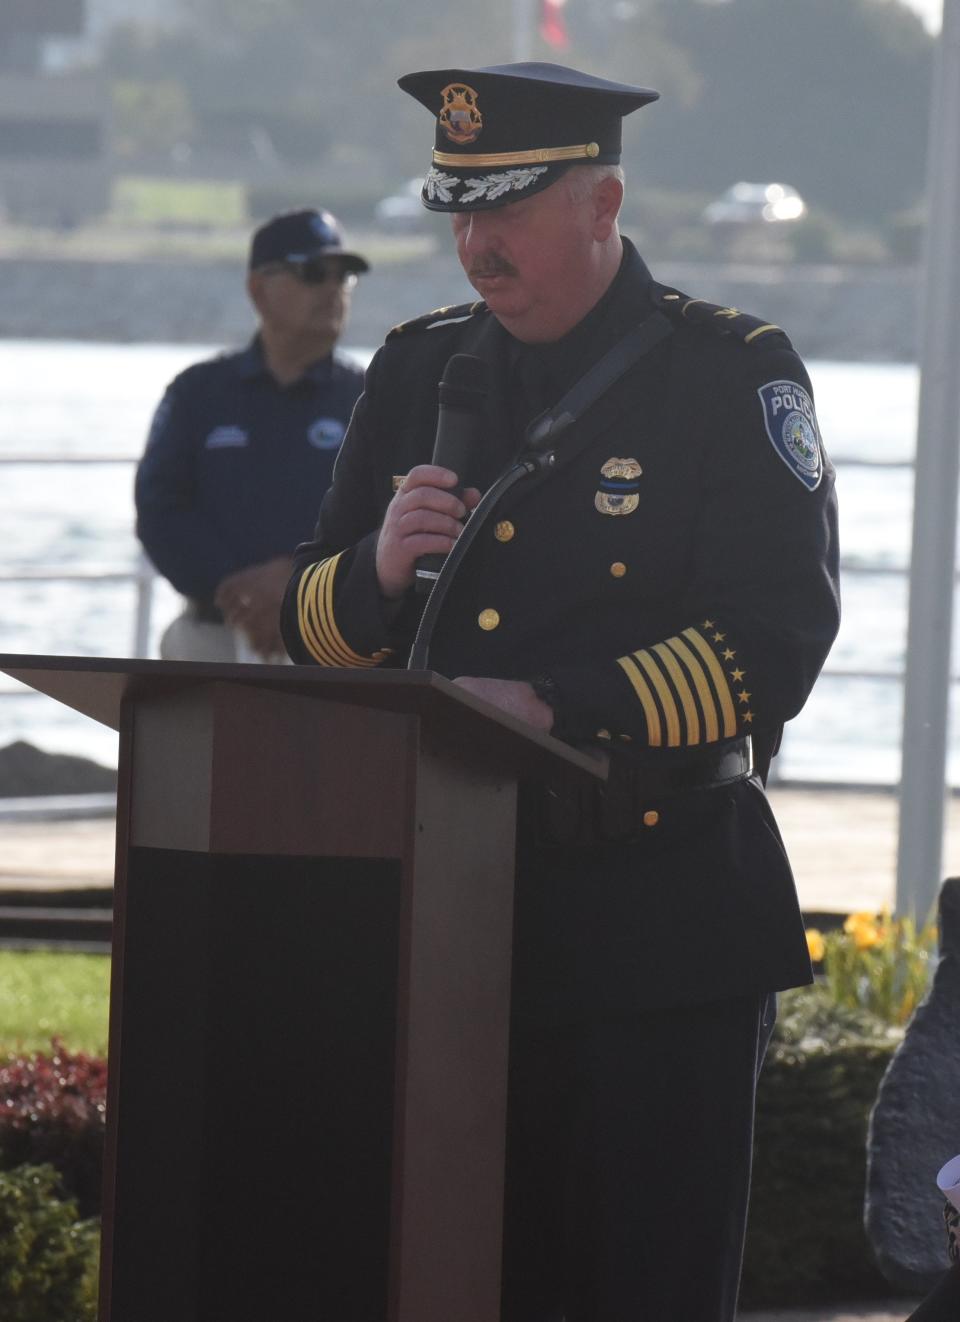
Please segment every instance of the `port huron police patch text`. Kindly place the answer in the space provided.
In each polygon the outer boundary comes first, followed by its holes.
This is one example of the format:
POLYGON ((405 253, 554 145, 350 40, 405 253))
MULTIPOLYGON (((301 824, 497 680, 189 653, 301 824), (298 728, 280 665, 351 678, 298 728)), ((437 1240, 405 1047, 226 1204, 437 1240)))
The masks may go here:
POLYGON ((812 400, 808 392, 796 382, 779 380, 765 384, 758 391, 763 410, 766 430, 778 455, 799 480, 811 491, 817 488, 821 480, 823 470, 819 430, 812 400))

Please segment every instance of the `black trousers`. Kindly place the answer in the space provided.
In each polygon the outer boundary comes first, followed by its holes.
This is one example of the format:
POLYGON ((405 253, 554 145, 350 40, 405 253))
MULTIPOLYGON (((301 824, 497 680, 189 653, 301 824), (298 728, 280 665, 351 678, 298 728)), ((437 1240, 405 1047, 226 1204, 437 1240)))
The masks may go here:
POLYGON ((508 1126, 502 1322, 731 1322, 735 1313, 748 1201, 756 1078, 773 1024, 776 998, 761 995, 571 1026, 545 1028, 516 1025, 512 1036, 508 1126))

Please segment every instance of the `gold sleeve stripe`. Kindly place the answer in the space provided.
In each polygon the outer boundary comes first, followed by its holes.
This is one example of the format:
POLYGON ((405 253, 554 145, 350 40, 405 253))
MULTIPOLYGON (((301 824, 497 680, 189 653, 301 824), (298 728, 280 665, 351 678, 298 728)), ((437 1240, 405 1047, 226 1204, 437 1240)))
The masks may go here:
POLYGON ((631 655, 619 658, 618 663, 626 674, 638 697, 643 709, 648 731, 648 742, 650 746, 659 747, 662 743, 662 730, 660 718, 653 695, 642 673, 631 655))
POLYGON ((707 670, 712 679, 718 696, 723 717, 723 733, 725 737, 733 737, 737 732, 736 714, 729 686, 722 668, 713 651, 699 632, 693 628, 689 628, 682 633, 694 646, 706 663, 707 670))
MULTIPOLYGON (((343 664, 350 666, 372 667, 377 664, 373 657, 361 655, 350 648, 342 636, 336 624, 334 612, 333 593, 334 578, 341 557, 339 554, 324 563, 323 569, 322 602, 321 622, 329 645, 336 654, 344 658, 343 664)), ((320 589, 318 584, 318 601, 320 589)))
POLYGON ((331 563, 328 559, 312 567, 309 581, 303 584, 303 603, 300 615, 303 636, 314 658, 322 665, 336 667, 349 664, 346 657, 332 648, 323 623, 323 598, 324 586, 328 578, 331 563))
POLYGON ((652 649, 660 659, 672 682, 675 690, 679 695, 683 708, 687 734, 686 743, 691 746, 699 744, 701 740, 699 719, 696 700, 682 669, 666 643, 660 642, 652 649))
POLYGON ((644 650, 633 654, 646 671, 653 683, 666 719, 667 729, 667 747, 677 747, 681 745, 681 734, 679 710, 675 698, 654 659, 648 651, 644 650))
POLYGON ((312 595, 313 583, 322 565, 316 564, 303 571, 297 591, 298 623, 300 635, 312 657, 320 664, 332 664, 321 650, 320 642, 314 628, 310 610, 307 605, 308 597, 312 595))
POLYGON ((347 646, 337 628, 333 616, 333 582, 340 555, 310 567, 302 576, 298 592, 298 619, 301 635, 312 656, 322 665, 335 667, 348 666, 370 667, 376 664, 376 659, 362 656, 347 646))
POLYGON ((684 663, 692 678, 696 688, 704 718, 705 728, 705 741, 709 743, 719 740, 720 734, 716 699, 702 664, 680 637, 675 637, 667 640, 667 645, 684 663))
POLYGON ((369 661, 352 652, 343 641, 334 621, 333 584, 339 556, 328 559, 323 563, 318 574, 314 602, 317 624, 324 644, 329 654, 336 658, 335 664, 347 666, 356 665, 368 665, 369 661))

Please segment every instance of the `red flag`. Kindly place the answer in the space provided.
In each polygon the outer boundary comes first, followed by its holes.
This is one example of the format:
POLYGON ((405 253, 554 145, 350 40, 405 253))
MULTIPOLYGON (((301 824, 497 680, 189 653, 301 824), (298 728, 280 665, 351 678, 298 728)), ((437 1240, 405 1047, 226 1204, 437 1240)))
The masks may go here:
POLYGON ((539 29, 542 39, 549 45, 558 49, 566 49, 569 45, 569 38, 563 14, 563 10, 566 0, 541 0, 539 29))

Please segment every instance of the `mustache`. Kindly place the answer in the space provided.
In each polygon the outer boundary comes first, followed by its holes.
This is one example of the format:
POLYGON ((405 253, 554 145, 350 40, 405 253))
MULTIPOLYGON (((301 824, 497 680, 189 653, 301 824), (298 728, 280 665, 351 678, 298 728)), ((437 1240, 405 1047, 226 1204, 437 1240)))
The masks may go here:
POLYGON ((505 259, 495 255, 490 254, 471 264, 467 272, 469 280, 489 278, 502 275, 507 276, 517 276, 517 269, 505 259))

